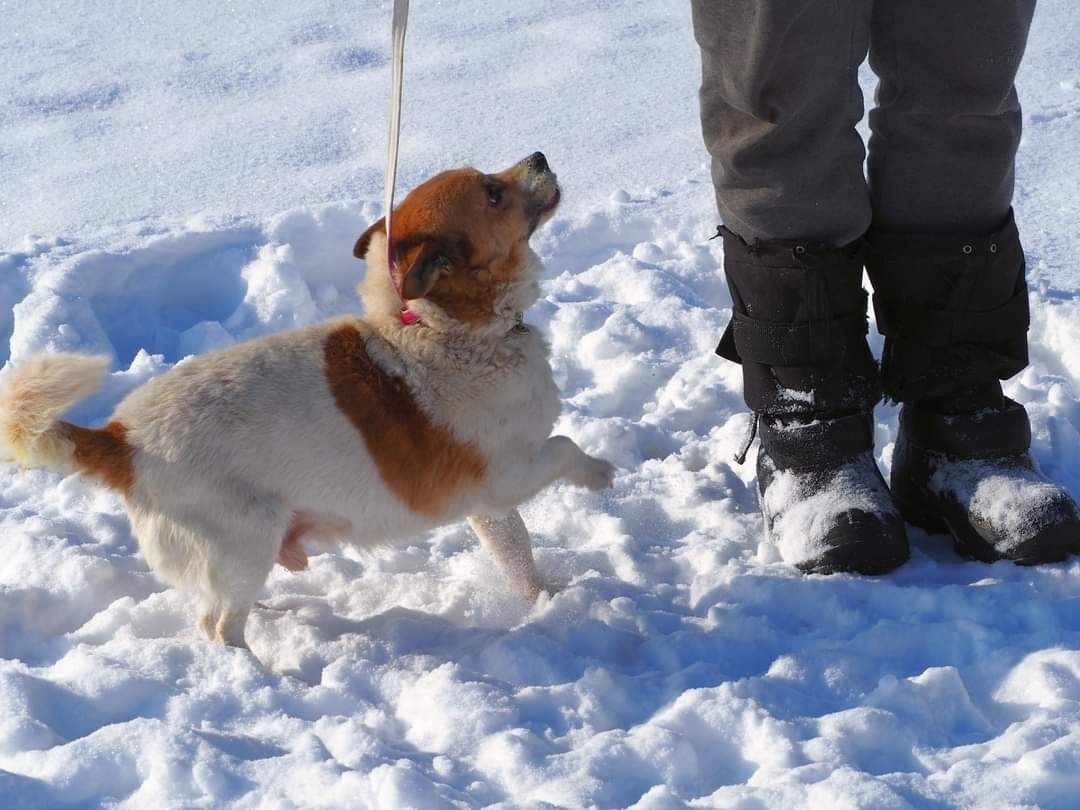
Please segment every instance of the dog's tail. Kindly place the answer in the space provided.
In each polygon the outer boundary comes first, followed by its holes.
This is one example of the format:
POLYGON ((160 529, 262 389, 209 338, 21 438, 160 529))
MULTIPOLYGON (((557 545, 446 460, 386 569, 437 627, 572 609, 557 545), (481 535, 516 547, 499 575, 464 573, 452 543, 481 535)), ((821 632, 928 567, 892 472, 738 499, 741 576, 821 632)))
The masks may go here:
POLYGON ((59 353, 32 358, 9 370, 0 380, 0 460, 14 462, 26 467, 44 467, 62 472, 93 472, 86 463, 88 444, 94 441, 95 434, 105 434, 109 429, 97 430, 81 428, 59 420, 62 414, 100 387, 109 363, 108 357, 59 353))

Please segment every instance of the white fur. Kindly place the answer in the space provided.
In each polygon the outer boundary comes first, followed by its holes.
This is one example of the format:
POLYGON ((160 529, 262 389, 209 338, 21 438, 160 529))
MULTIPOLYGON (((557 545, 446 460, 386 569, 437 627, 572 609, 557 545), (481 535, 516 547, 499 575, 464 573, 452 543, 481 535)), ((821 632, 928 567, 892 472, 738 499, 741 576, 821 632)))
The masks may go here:
MULTIPOLYGON (((613 466, 585 454, 567 437, 548 437, 561 407, 548 360, 548 345, 535 329, 514 329, 516 316, 536 300, 540 261, 530 250, 519 281, 506 291, 493 324, 478 329, 458 323, 427 301, 412 302, 423 322, 410 326, 401 325, 386 273, 382 235, 372 241, 368 276, 359 289, 369 312, 367 319, 343 319, 264 338, 191 359, 133 392, 118 407, 113 417, 124 425, 134 450, 135 484, 127 499, 133 531, 149 564, 173 585, 193 592, 201 603, 199 626, 214 639, 243 647, 245 619, 275 561, 293 514, 322 516, 328 527, 352 526, 347 541, 362 546, 409 539, 432 526, 467 517, 518 589, 534 598, 544 586, 533 562, 527 532, 515 508, 559 477, 595 489, 612 485, 613 466), (368 353, 386 372, 404 378, 425 415, 480 451, 487 464, 487 479, 458 493, 438 521, 411 511, 385 484, 359 433, 336 405, 324 374, 324 345, 327 334, 344 322, 353 322, 364 336, 368 353)), ((19 410, 20 428, 46 435, 58 412, 88 391, 91 364, 42 358, 23 367, 12 391, 43 390, 33 401, 40 417, 19 410)), ((402 465, 423 465, 424 458, 401 458, 402 465)))

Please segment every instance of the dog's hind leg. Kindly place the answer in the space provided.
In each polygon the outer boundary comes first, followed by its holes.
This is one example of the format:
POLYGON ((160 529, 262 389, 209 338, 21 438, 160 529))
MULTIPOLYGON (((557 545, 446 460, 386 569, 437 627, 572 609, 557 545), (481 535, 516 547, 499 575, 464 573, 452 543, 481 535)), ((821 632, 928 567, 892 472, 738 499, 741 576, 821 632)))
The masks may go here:
POLYGON ((132 523, 142 551, 152 568, 174 586, 199 599, 198 629, 212 641, 245 648, 244 628, 248 615, 272 568, 288 522, 288 513, 273 502, 249 503, 245 509, 237 510, 237 499, 233 498, 219 509, 212 502, 197 512, 191 509, 161 510, 129 505, 132 523))
POLYGON ((219 610, 217 606, 205 603, 200 607, 197 623, 198 629, 204 638, 209 641, 217 641, 217 631, 216 629, 219 617, 219 610))
POLYGON ((216 626, 216 641, 229 646, 244 649, 249 649, 245 636, 246 623, 253 603, 249 604, 234 604, 225 606, 221 613, 216 626))
MULTIPOLYGON (((199 604, 197 625, 202 635, 209 641, 239 648, 248 648, 243 631, 249 614, 273 564, 271 544, 263 543, 269 553, 263 554, 261 560, 250 554, 238 559, 218 553, 210 553, 205 561, 205 570, 200 583, 202 592, 199 604)), ((247 542, 257 542, 253 536, 247 542)))
POLYGON ((226 645, 246 649, 245 628, 249 614, 274 565, 278 549, 278 538, 283 534, 283 526, 271 525, 252 516, 251 522, 242 533, 238 531, 238 521, 234 521, 233 532, 227 543, 213 544, 208 566, 206 584, 216 600, 219 609, 213 614, 215 619, 213 640, 226 645))
POLYGON ((531 600, 535 600, 546 587, 535 565, 529 533, 518 511, 514 509, 502 517, 484 514, 468 516, 467 520, 479 538, 483 547, 492 555, 502 570, 512 581, 515 587, 531 600))

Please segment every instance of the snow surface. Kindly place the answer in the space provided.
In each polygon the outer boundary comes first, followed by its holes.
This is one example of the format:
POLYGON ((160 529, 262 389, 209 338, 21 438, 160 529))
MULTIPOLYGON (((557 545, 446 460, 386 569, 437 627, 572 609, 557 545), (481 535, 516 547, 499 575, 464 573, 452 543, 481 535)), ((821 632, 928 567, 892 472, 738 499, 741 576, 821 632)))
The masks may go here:
MULTIPOLYGON (((961 562, 943 539, 913 531, 914 560, 885 579, 801 577, 762 542, 750 461, 731 463, 747 428, 737 368, 711 355, 731 305, 719 272, 713 199, 696 117, 697 56, 684 0, 504 1, 485 3, 413 3, 406 82, 402 185, 463 161, 496 170, 541 147, 559 172, 567 203, 535 241, 549 268, 532 321, 549 332, 566 405, 559 429, 626 469, 606 496, 555 486, 525 509, 543 571, 568 587, 532 609, 512 596, 463 524, 372 555, 320 553, 304 573, 275 572, 248 632, 261 660, 198 640, 187 600, 162 585, 138 554, 119 500, 74 478, 0 468, 0 807, 475 807, 1075 807, 1080 789, 1080 561, 1035 569, 961 562)), ((99 422, 124 393, 191 354, 357 308, 352 289, 363 267, 349 257, 353 239, 379 212, 387 84, 388 3, 383 0, 146 4, 60 0, 47 4, 0 0, 0 363, 48 350, 107 351, 116 361, 107 386, 72 416, 99 422)), ((1031 412, 1040 467, 1080 496, 1080 19, 1073 0, 1042 0, 1021 79, 1026 131, 1018 162, 1017 215, 1031 262, 1033 365, 1006 386, 1031 412)), ((878 409, 880 463, 891 460, 896 409, 878 409)))

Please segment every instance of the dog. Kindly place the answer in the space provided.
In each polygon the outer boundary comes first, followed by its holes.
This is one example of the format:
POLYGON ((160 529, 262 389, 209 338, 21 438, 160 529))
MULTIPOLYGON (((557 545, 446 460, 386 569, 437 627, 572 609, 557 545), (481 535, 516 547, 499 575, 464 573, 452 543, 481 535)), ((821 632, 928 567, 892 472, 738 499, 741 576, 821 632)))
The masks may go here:
POLYGON ((59 354, 28 359, 6 373, 0 391, 0 455, 18 463, 83 474, 123 495, 136 541, 150 566, 171 585, 192 594, 198 606, 198 628, 212 641, 244 648, 247 617, 276 561, 294 571, 308 567, 304 539, 334 537, 361 547, 410 540, 420 532, 465 518, 518 591, 533 600, 545 589, 518 506, 558 479, 596 491, 612 486, 616 467, 581 450, 569 437, 549 435, 561 408, 546 341, 522 316, 539 296, 540 259, 528 245, 533 232, 550 218, 562 198, 557 179, 540 152, 495 175, 465 168, 442 172, 414 189, 393 212, 393 276, 387 266, 385 219, 362 233, 353 251, 369 265, 358 290, 365 306, 365 317, 342 317, 191 358, 128 394, 102 428, 87 428, 59 420, 62 413, 100 386, 109 362, 105 357, 59 354), (402 299, 418 323, 402 317, 402 299))

